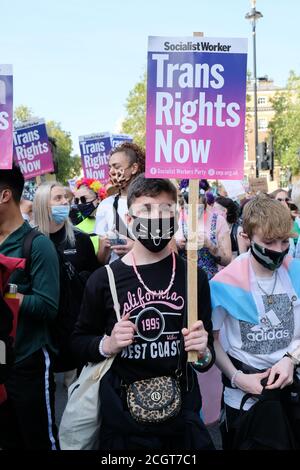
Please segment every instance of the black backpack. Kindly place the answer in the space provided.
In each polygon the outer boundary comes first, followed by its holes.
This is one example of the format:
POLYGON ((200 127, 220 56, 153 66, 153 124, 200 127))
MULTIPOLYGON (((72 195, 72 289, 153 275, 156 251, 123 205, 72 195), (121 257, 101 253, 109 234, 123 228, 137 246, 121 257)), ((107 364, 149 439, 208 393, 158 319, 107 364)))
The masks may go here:
MULTIPOLYGON (((70 348, 70 339, 79 313, 84 290, 86 282, 90 273, 86 272, 78 273, 73 264, 68 260, 64 254, 64 247, 56 248, 59 260, 60 278, 60 293, 58 313, 56 319, 50 327, 53 340, 59 354, 54 358, 54 372, 60 372, 70 370, 77 368, 78 364, 73 355, 70 348)), ((42 235, 37 229, 33 229, 27 233, 23 240, 22 257, 26 259, 26 264, 25 271, 30 278, 30 264, 32 244, 35 237, 42 235)))
POLYGON ((240 409, 240 414, 235 422, 235 430, 233 448, 237 450, 289 450, 296 449, 295 438, 292 431, 289 419, 288 419, 282 399, 282 389, 267 390, 264 388, 261 395, 256 395, 246 394, 243 398, 240 409), (247 411, 242 411, 246 401, 251 398, 254 398, 258 401, 247 411))

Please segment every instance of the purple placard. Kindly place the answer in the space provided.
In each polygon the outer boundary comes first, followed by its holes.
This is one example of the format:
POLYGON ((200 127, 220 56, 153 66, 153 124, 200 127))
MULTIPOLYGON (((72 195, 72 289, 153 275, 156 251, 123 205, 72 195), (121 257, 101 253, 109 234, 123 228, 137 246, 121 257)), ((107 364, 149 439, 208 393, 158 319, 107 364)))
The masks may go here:
POLYGON ((112 147, 111 140, 111 135, 108 133, 101 133, 97 134, 92 134, 79 137, 79 141, 82 164, 84 175, 87 178, 91 178, 96 179, 105 184, 109 181, 109 168, 108 166, 109 154, 112 147))
POLYGON ((46 173, 50 173, 54 171, 53 163, 53 159, 47 133, 45 122, 42 118, 38 120, 31 121, 15 127, 13 139, 14 145, 14 160, 19 166, 23 174, 25 179, 30 179, 46 173))
POLYGON ((146 177, 198 179, 202 178, 240 180, 244 174, 244 138, 246 101, 247 39, 202 38, 196 37, 175 38, 149 37, 148 66, 147 111, 146 154, 146 177))
POLYGON ((111 136, 112 148, 114 148, 116 147, 124 142, 132 142, 133 140, 132 136, 125 134, 112 134, 111 136))
POLYGON ((11 169, 13 160, 13 84, 12 65, 0 65, 0 169, 11 169))

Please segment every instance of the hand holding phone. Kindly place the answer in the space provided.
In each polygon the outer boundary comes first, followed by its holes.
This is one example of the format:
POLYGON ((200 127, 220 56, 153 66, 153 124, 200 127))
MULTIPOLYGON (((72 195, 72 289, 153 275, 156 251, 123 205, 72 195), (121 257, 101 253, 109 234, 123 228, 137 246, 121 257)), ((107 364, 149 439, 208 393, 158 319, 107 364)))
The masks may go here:
POLYGON ((110 242, 110 246, 122 245, 126 245, 127 244, 127 240, 123 238, 116 237, 114 238, 108 238, 109 242, 110 242))

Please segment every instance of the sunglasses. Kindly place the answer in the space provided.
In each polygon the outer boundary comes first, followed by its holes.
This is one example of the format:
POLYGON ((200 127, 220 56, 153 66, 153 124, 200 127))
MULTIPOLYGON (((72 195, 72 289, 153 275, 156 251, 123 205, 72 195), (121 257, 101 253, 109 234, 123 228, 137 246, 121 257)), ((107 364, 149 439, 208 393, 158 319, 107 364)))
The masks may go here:
POLYGON ((289 207, 291 211, 298 211, 298 207, 290 201, 289 203, 289 207))
POLYGON ((75 204, 80 204, 78 203, 84 204, 93 202, 97 199, 96 198, 92 200, 90 200, 88 201, 85 196, 80 196, 82 197, 75 197, 74 200, 75 204))
POLYGON ((278 198, 276 199, 280 202, 284 202, 288 203, 290 201, 289 198, 278 198))

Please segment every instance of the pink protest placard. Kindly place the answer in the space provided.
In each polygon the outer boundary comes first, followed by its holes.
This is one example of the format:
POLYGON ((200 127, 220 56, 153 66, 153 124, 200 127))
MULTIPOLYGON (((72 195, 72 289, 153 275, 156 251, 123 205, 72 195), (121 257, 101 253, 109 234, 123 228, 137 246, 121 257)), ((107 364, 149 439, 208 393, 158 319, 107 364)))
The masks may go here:
POLYGON ((247 54, 247 39, 234 39, 195 37, 174 38, 158 37, 150 37, 148 55, 147 116, 146 151, 146 177, 201 179, 199 178, 242 180, 244 172, 244 141, 246 98, 247 54))
POLYGON ((13 160, 13 84, 12 65, 0 65, 0 169, 11 169, 13 160))
POLYGON ((27 122, 15 128, 13 139, 14 143, 14 160, 20 168, 23 174, 25 179, 30 179, 46 173, 50 173, 54 171, 53 158, 48 138, 45 122, 43 119, 27 122))
POLYGON ((83 136, 79 136, 79 143, 83 170, 85 178, 93 178, 98 180, 105 185, 109 180, 109 168, 108 164, 110 151, 112 147, 111 135, 107 131, 102 133, 96 133, 83 136))

